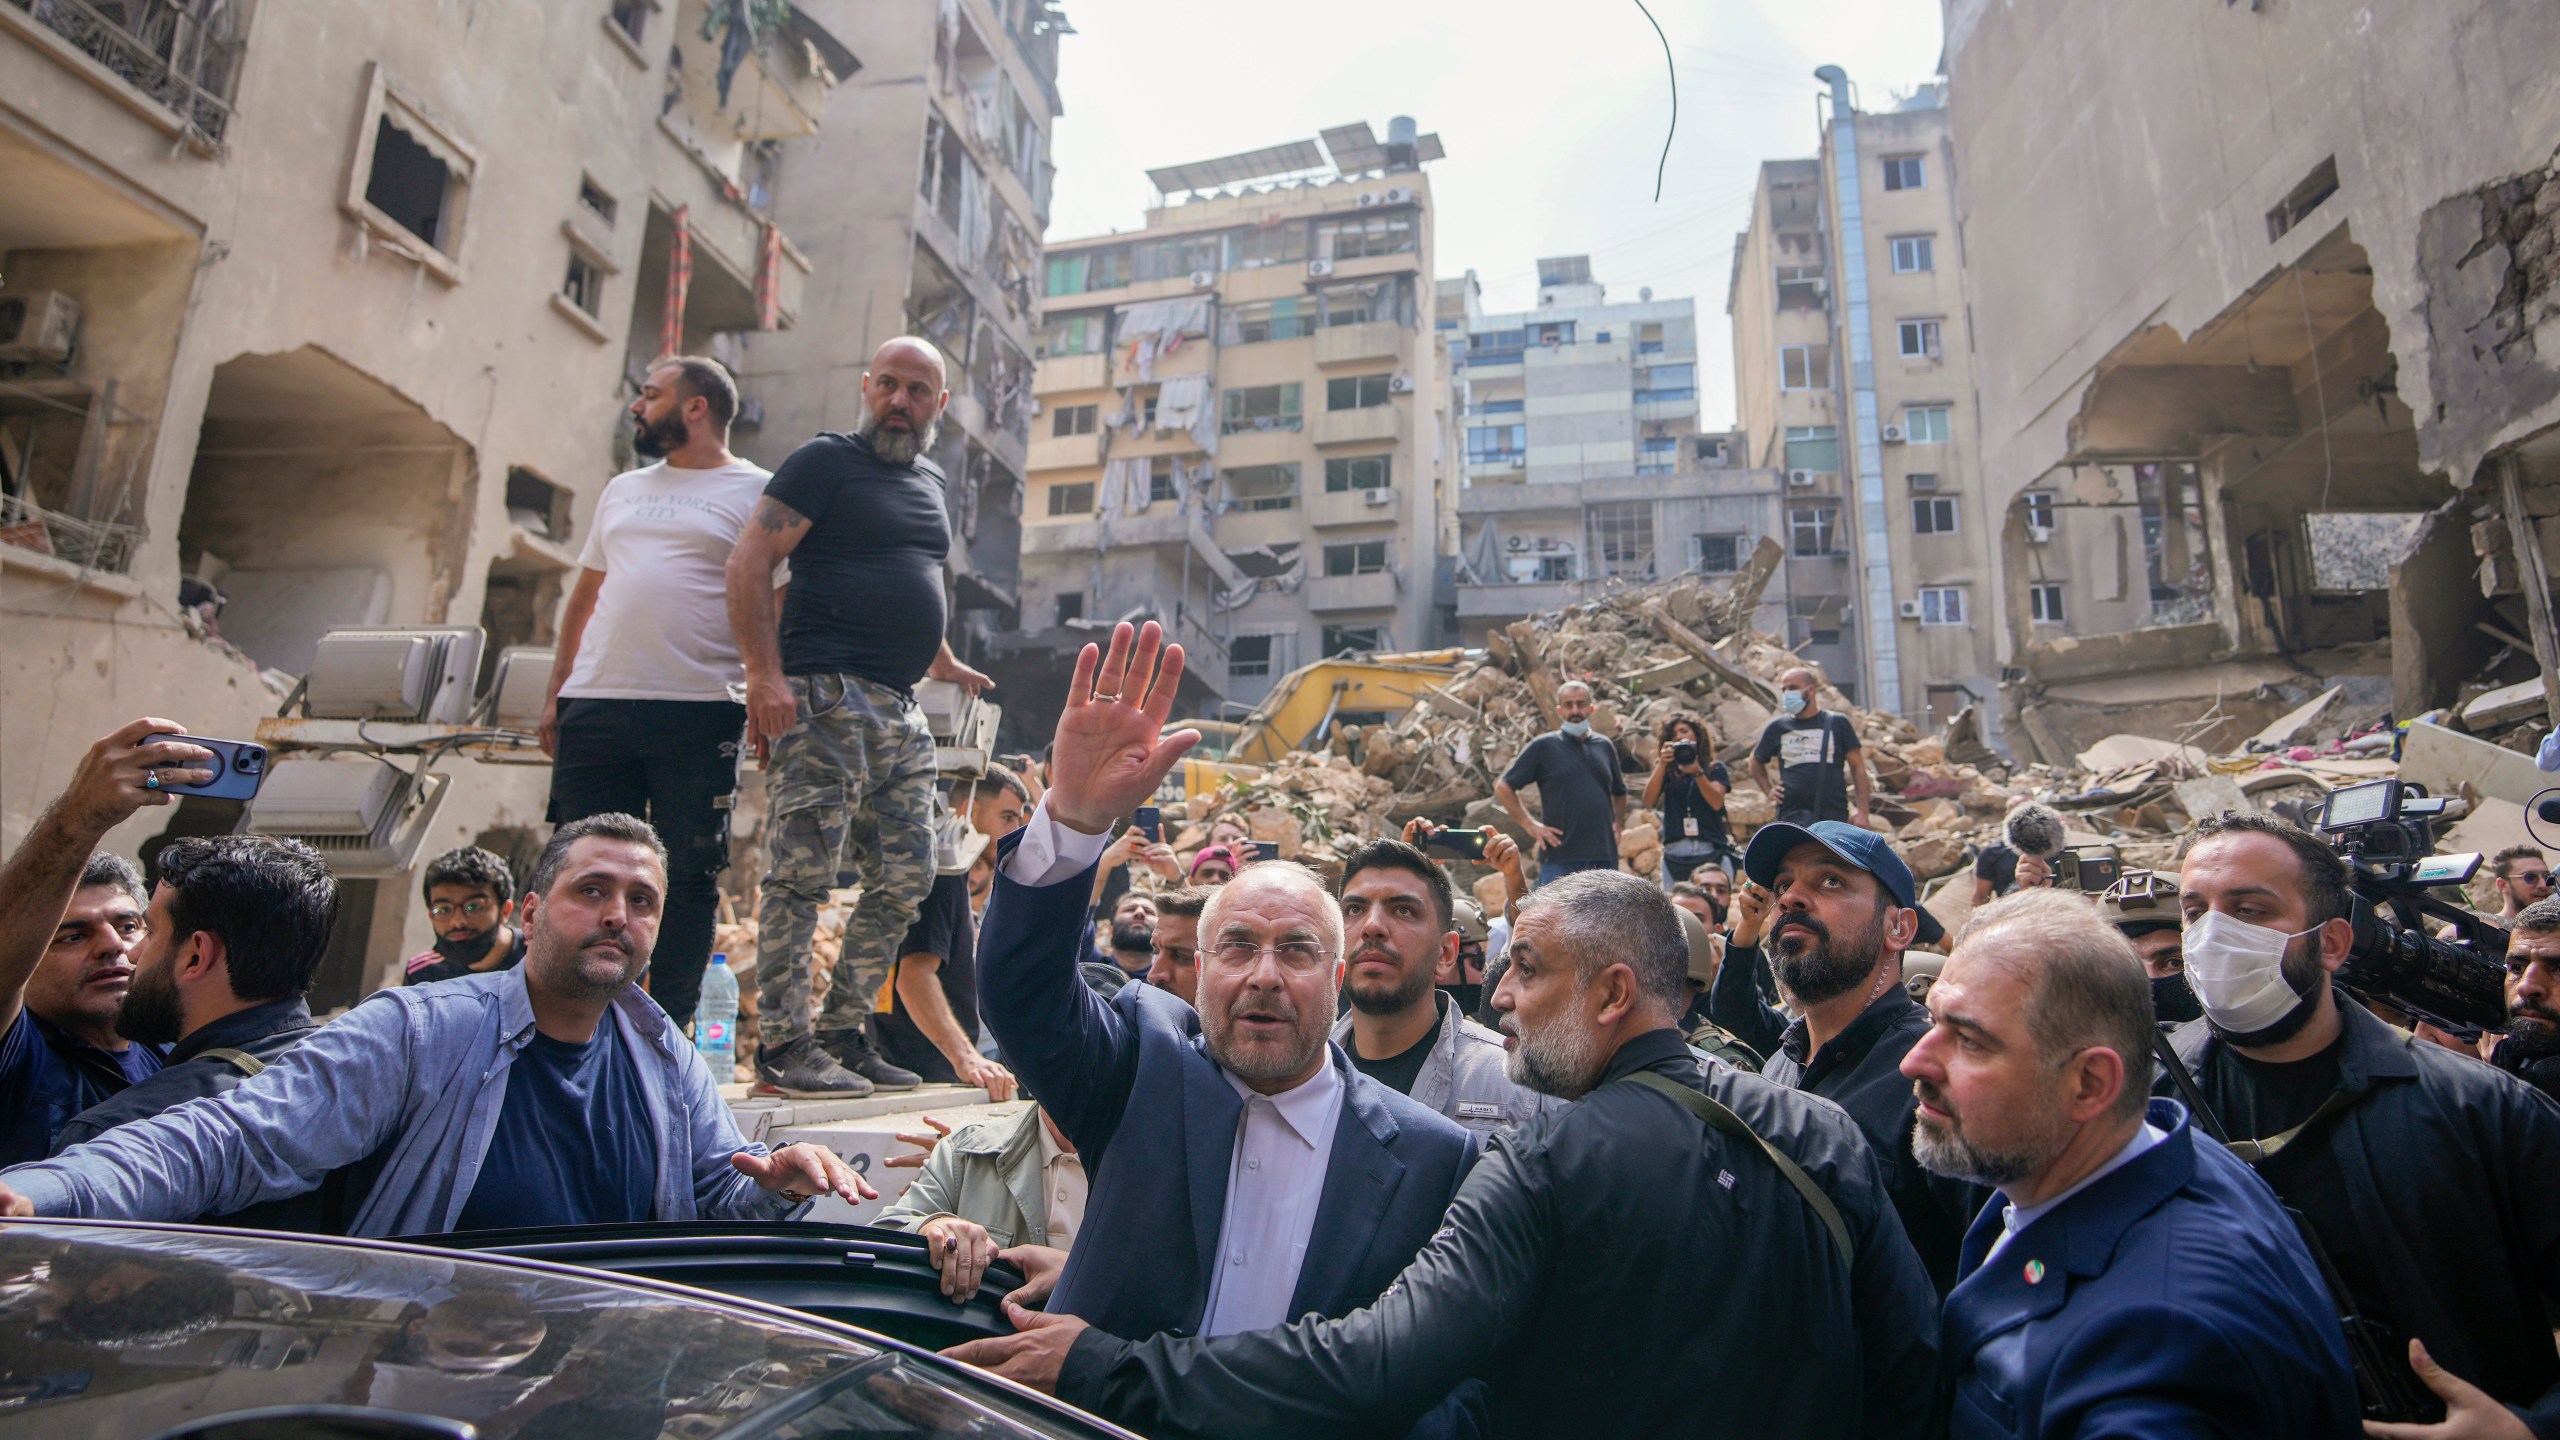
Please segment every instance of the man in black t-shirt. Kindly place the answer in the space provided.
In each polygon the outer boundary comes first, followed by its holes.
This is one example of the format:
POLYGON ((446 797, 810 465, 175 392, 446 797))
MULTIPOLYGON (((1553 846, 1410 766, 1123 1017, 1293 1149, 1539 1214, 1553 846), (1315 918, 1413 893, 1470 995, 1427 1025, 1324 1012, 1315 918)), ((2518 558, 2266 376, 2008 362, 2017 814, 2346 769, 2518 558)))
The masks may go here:
POLYGON ((1863 828, 1870 823, 1872 779, 1859 737, 1847 717, 1821 708, 1821 678, 1809 668, 1797 667, 1782 675, 1780 696, 1782 715, 1769 721, 1755 747, 1750 766, 1757 781, 1778 807, 1777 820, 1805 826, 1822 820, 1849 821, 1863 828), (1773 759, 1779 762, 1780 772, 1774 783, 1768 766, 1773 759), (1854 811, 1851 805, 1851 779, 1855 790, 1854 811))
POLYGON ((1581 870, 1616 868, 1618 863, 1617 832, 1626 817, 1627 793, 1613 742, 1592 733, 1590 721, 1596 707, 1590 686, 1576 679, 1558 686, 1554 700, 1561 728, 1533 739, 1495 784, 1495 797, 1516 823, 1539 843, 1540 885, 1581 870), (1532 784, 1538 785, 1543 821, 1530 818, 1517 790, 1532 784))
POLYGON ((759 912, 760 1092, 819 1097, 859 1097, 877 1086, 912 1089, 920 1077, 881 1058, 867 1030, 871 1005, 935 879, 932 842, 937 753, 912 689, 924 677, 953 681, 975 694, 993 682, 954 657, 946 641, 943 567, 950 545, 942 470, 926 458, 948 398, 940 353, 926 340, 901 336, 881 346, 865 374, 855 434, 823 433, 794 452, 776 472, 728 564, 728 601, 747 679, 750 738, 767 767, 769 864, 759 912), (862 885, 820 1019, 812 1030, 811 951, 818 909, 837 880, 839 854, 850 848, 862 885), (773 612, 772 572, 787 557, 793 571, 779 624, 773 612))
POLYGON ((968 816, 972 835, 939 876, 904 941, 877 1021, 882 1049, 889 1062, 913 1071, 930 1083, 957 1083, 985 1088, 994 1103, 1012 1099, 1015 1082, 1007 1069, 979 1052, 975 942, 976 918, 970 905, 969 877, 980 847, 991 854, 996 840, 1022 826, 1030 809, 1025 786, 1007 770, 990 766, 988 775, 955 784, 952 807, 968 816))

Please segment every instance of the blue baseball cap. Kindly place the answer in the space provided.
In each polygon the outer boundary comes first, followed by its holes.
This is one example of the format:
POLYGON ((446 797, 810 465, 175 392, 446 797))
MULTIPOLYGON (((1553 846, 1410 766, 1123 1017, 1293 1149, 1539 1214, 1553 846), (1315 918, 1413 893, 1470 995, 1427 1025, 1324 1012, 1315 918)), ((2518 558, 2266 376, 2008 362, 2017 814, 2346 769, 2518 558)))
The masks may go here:
POLYGON ((1847 864, 1875 876, 1898 906, 1920 911, 1918 943, 1933 944, 1944 937, 1943 925, 1918 904, 1915 879, 1908 866, 1884 837, 1866 828, 1839 821, 1819 821, 1808 827, 1782 821, 1763 826, 1753 836, 1744 854, 1743 867, 1746 877, 1765 888, 1771 888, 1784 857, 1800 844, 1809 842, 1821 846, 1847 864))

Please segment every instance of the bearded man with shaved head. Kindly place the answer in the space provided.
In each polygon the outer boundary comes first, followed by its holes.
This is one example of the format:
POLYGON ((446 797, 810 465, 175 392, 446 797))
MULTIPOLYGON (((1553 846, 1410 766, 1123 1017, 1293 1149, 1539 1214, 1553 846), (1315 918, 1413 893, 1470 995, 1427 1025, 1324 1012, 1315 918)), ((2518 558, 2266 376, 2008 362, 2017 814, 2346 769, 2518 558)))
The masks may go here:
POLYGON ((943 568, 950 547, 943 471, 929 458, 949 396, 943 356, 927 339, 901 335, 878 347, 864 376, 854 432, 824 432, 795 451, 774 474, 728 563, 728 604, 746 674, 749 739, 767 764, 769 865, 759 910, 760 1093, 839 1098, 917 1086, 920 1077, 885 1061, 870 1030, 873 1003, 934 880, 935 748, 913 688, 926 677, 955 682, 974 694, 993 684, 949 649, 943 568), (813 1017, 811 950, 818 912, 849 850, 862 887, 822 1009, 813 1017), (771 576, 786 558, 792 571, 778 619, 771 576))

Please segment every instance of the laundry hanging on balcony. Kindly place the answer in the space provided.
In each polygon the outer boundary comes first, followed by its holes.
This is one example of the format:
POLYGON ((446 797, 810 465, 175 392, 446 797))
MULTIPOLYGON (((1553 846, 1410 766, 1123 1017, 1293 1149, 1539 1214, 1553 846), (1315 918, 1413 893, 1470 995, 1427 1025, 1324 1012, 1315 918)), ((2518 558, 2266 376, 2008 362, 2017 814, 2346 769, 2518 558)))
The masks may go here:
POLYGON ((1214 455, 1218 449, 1219 427, 1214 407, 1210 404, 1212 383, 1206 374, 1168 378, 1159 388, 1155 412, 1155 427, 1160 432, 1187 431, 1206 454, 1214 455))
POLYGON ((1117 323, 1118 342, 1125 347, 1122 364, 1136 369, 1141 382, 1153 382, 1156 359, 1175 353, 1186 339, 1210 334, 1212 307, 1210 296, 1198 295, 1139 303, 1119 308, 1117 323))

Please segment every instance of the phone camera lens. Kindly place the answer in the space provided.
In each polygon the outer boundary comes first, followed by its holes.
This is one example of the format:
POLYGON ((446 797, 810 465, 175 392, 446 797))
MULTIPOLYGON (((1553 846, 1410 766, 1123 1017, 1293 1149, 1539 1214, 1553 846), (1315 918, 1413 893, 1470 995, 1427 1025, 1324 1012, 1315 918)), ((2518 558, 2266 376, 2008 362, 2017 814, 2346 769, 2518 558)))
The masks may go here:
POLYGON ((233 768, 240 773, 246 775, 256 775, 262 773, 265 763, 265 752, 259 747, 243 747, 234 757, 233 768))

